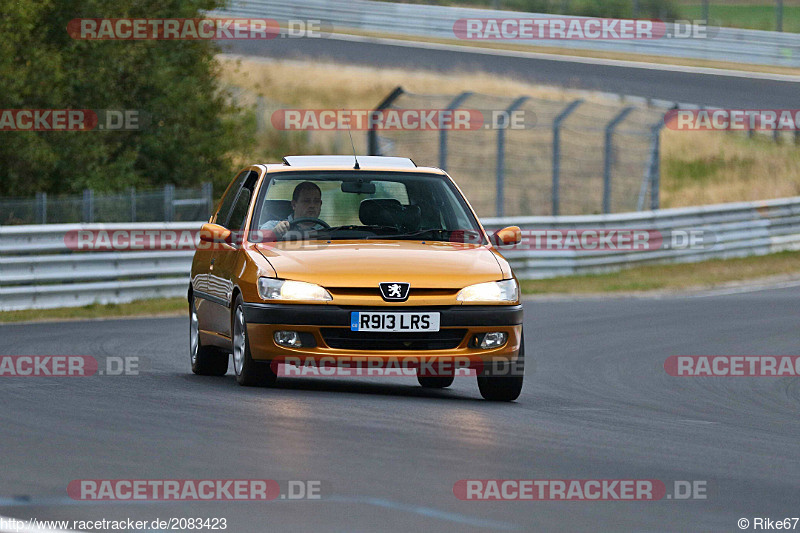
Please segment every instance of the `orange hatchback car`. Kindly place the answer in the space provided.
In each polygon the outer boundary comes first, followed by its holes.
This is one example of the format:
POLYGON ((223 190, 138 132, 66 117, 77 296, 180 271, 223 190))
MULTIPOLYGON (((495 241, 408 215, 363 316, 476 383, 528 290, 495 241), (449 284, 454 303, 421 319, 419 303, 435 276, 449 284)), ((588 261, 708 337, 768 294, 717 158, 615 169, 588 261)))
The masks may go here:
POLYGON ((448 387, 462 368, 476 377, 483 398, 500 401, 514 401, 521 393, 524 370, 523 314, 518 282, 496 245, 520 243, 520 228, 510 227, 488 235, 456 184, 442 169, 418 167, 406 158, 358 156, 298 156, 284 158, 283 164, 253 165, 240 172, 229 186, 209 223, 204 225, 192 266, 189 293, 192 371, 198 374, 224 376, 232 353, 234 374, 241 385, 271 385, 278 379, 280 365, 317 365, 324 367, 412 368, 423 387, 448 387))

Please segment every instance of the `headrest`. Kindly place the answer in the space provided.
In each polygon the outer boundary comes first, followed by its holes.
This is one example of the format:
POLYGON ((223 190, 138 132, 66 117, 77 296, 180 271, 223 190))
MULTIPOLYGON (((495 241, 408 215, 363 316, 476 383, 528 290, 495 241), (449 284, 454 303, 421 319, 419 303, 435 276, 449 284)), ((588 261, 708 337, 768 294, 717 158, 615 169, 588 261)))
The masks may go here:
POLYGON ((366 199, 361 201, 359 211, 359 218, 364 225, 393 226, 408 231, 418 229, 420 224, 420 211, 419 206, 415 205, 403 206, 397 199, 366 199))
POLYGON ((292 213, 291 201, 287 200, 265 200, 263 204, 262 210, 260 218, 260 223, 263 224, 271 220, 286 220, 288 216, 292 213))

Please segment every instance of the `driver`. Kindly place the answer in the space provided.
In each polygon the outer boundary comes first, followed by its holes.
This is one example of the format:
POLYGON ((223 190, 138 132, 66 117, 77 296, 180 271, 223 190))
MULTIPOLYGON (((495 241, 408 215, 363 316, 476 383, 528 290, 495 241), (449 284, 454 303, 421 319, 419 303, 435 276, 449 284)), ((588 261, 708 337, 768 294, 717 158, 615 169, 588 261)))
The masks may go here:
MULTIPOLYGON (((318 219, 320 214, 322 202, 321 197, 321 190, 314 182, 306 181, 297 185, 294 190, 291 204, 293 212, 287 218, 287 220, 269 220, 261 226, 261 230, 273 230, 279 239, 288 231, 293 220, 303 218, 313 218, 318 219)), ((297 228, 307 230, 319 225, 312 222, 304 222, 297 225, 297 228)))

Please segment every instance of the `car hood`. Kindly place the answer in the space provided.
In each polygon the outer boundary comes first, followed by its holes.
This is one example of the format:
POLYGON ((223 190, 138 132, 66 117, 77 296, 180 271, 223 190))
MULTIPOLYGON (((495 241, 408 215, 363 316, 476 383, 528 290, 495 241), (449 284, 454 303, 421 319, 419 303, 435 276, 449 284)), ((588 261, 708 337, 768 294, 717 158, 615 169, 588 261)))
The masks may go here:
POLYGON ((489 247, 484 245, 429 241, 424 243, 417 241, 339 241, 283 242, 254 245, 273 267, 279 278, 310 282, 326 287, 374 287, 381 282, 407 282, 417 288, 449 288, 458 289, 471 284, 502 279, 503 273, 497 260, 489 247))

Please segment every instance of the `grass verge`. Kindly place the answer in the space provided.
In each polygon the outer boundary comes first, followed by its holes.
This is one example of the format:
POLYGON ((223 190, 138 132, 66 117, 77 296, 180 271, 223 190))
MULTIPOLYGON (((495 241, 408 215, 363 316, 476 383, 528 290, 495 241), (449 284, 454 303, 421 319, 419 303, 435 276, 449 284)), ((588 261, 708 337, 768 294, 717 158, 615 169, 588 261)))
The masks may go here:
MULTIPOLYGON (((745 2, 709 3, 709 18, 712 25, 761 30, 774 31, 777 25, 776 2, 745 2)), ((786 32, 800 32, 800 5, 784 5, 783 28, 786 32)), ((681 15, 687 19, 700 19, 702 15, 702 3, 681 6, 681 15)))
POLYGON ((724 260, 718 259, 697 263, 641 266, 618 272, 603 274, 562 277, 543 280, 531 280, 521 281, 522 294, 582 294, 680 290, 718 287, 726 284, 785 276, 797 275, 800 262, 800 252, 782 252, 768 255, 724 260))
POLYGON ((174 316, 187 312, 187 302, 185 298, 164 298, 158 299, 144 300, 121 304, 93 304, 81 307, 74 307, 54 309, 34 310, 27 310, 0 312, 0 323, 39 321, 55 321, 142 316, 174 316))

